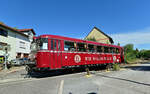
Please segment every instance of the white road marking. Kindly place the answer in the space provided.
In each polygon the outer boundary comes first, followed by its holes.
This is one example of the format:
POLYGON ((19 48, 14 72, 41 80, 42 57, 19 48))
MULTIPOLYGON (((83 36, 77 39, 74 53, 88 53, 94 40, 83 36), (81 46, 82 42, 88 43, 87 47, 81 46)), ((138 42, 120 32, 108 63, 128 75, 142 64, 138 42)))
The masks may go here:
POLYGON ((58 92, 58 94, 63 94, 63 92, 64 80, 61 80, 60 86, 58 92))

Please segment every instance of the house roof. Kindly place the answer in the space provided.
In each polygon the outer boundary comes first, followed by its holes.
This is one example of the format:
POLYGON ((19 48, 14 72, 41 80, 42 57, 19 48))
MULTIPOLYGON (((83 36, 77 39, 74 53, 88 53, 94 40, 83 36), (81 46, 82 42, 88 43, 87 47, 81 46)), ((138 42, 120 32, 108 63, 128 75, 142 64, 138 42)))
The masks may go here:
POLYGON ((35 36, 36 34, 33 29, 18 29, 18 31, 23 32, 25 32, 32 31, 32 32, 35 36))
POLYGON ((33 33, 34 35, 35 33, 33 29, 16 29, 8 26, 2 23, 0 23, 0 27, 1 26, 8 29, 18 33, 24 36, 28 37, 28 35, 27 35, 21 32, 26 31, 27 31, 31 30, 33 33))
POLYGON ((88 35, 93 31, 93 29, 95 29, 100 32, 107 37, 108 37, 111 43, 114 43, 113 39, 109 36, 96 27, 95 26, 88 34, 85 38, 89 36, 88 35))

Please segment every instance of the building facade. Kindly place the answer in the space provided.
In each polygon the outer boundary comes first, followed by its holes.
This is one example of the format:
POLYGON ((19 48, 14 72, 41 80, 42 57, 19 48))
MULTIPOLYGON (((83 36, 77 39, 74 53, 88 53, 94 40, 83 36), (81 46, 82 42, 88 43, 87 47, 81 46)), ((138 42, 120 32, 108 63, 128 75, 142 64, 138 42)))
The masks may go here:
POLYGON ((95 38, 96 41, 101 43, 112 44, 114 43, 113 39, 109 36, 96 27, 94 27, 90 33, 85 37, 85 40, 92 38, 95 38))
MULTIPOLYGON (((8 59, 9 61, 17 58, 28 57, 28 56, 30 52, 30 45, 32 41, 32 39, 29 39, 35 35, 33 33, 33 36, 29 36, 28 34, 25 34, 18 29, 16 29, 9 27, 4 24, 0 23, 0 57, 3 57, 5 53, 3 48, 4 46, 8 46, 10 49, 8 51, 8 55, 9 53, 8 59)), ((32 28, 31 32, 33 30, 32 28)), ((30 32, 30 30, 27 31, 30 32)))

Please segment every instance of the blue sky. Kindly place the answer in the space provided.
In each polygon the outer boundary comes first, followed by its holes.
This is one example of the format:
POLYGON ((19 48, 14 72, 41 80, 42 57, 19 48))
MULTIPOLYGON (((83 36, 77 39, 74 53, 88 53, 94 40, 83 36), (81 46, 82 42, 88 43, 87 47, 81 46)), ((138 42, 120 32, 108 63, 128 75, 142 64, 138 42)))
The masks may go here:
POLYGON ((104 32, 109 35, 114 39, 116 43, 119 42, 123 45, 128 44, 126 43, 131 43, 135 44, 135 48, 144 49, 150 49, 150 14, 149 9, 150 11, 150 5, 149 7, 150 1, 148 0, 1 0, 1 3, 0 7, 1 11, 0 16, 0 21, 1 21, 8 25, 12 27, 16 27, 21 29, 24 28, 34 28, 35 32, 39 35, 44 34, 52 34, 66 36, 68 37, 81 38, 85 37, 91 30, 94 26, 98 27, 100 29, 104 32))

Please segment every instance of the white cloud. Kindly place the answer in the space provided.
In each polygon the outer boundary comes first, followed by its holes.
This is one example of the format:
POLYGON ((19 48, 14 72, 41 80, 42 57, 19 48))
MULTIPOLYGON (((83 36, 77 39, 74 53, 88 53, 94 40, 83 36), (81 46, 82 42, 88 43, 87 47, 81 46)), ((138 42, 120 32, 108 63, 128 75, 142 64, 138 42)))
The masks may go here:
POLYGON ((148 28, 146 28, 142 30, 138 30, 130 32, 125 33, 113 34, 111 36, 115 42, 115 43, 119 43, 123 45, 131 43, 137 45, 146 44, 150 44, 150 27, 148 28))

